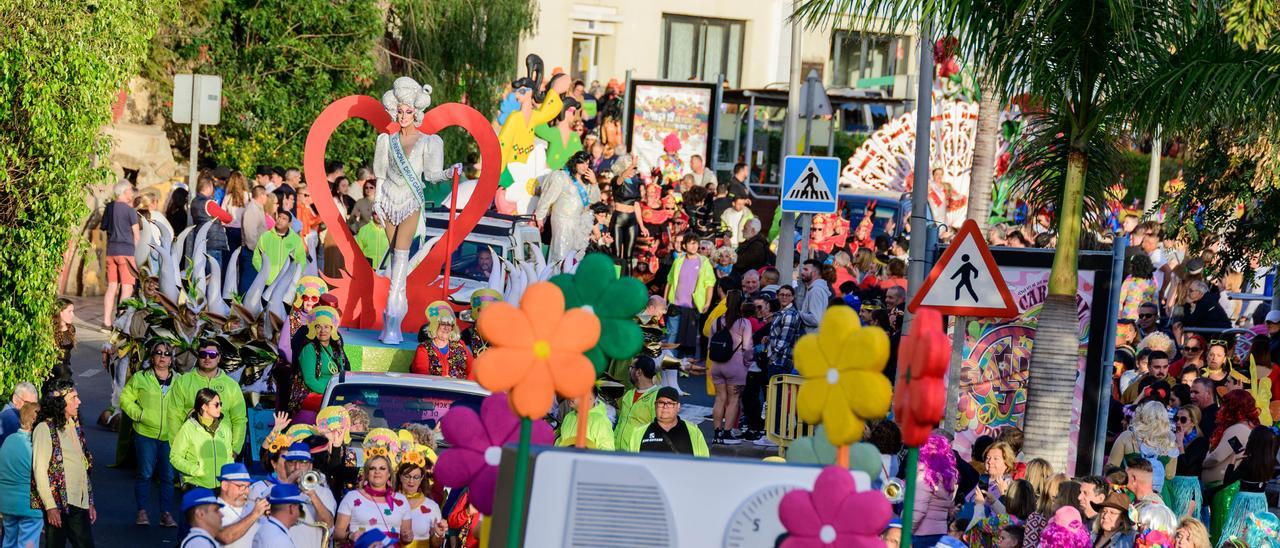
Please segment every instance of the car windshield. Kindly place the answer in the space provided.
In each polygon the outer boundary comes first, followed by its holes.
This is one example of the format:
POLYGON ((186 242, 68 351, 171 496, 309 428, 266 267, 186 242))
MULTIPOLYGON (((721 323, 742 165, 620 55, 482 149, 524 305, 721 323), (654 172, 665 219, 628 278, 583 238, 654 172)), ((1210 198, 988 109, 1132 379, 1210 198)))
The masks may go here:
POLYGON ((501 249, 497 249, 485 244, 471 241, 463 241, 455 251, 452 258, 451 275, 478 281, 487 281, 493 267, 497 261, 493 253, 502 253, 501 249))
POLYGON ((416 386, 381 384, 339 384, 332 389, 330 405, 344 405, 353 404, 363 409, 370 418, 370 428, 384 427, 397 430, 411 423, 423 424, 434 430, 439 419, 455 406, 473 408, 478 414, 483 396, 479 395, 416 386))

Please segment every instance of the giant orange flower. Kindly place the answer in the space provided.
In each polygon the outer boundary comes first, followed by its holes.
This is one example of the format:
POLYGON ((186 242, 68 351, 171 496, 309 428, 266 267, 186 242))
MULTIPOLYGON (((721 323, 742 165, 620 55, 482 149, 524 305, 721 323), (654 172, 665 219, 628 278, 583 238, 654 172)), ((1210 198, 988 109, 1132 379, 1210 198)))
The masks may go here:
POLYGON ((529 287, 524 294, 519 309, 506 302, 496 302, 487 307, 477 323, 480 333, 490 344, 489 349, 477 358, 474 365, 478 382, 488 390, 509 392, 511 406, 518 415, 533 419, 542 418, 550 408, 556 393, 565 398, 572 399, 590 394, 596 377, 595 369, 585 353, 597 344, 601 329, 599 321, 593 313, 584 309, 565 310, 565 298, 560 289, 550 282, 540 282, 529 287))
POLYGON ((925 443, 931 433, 944 416, 946 395, 946 389, 943 379, 947 372, 951 351, 951 343, 942 326, 942 316, 936 309, 921 307, 913 318, 909 333, 900 340, 898 371, 893 406, 894 418, 901 430, 903 443, 910 447, 917 447, 925 443))

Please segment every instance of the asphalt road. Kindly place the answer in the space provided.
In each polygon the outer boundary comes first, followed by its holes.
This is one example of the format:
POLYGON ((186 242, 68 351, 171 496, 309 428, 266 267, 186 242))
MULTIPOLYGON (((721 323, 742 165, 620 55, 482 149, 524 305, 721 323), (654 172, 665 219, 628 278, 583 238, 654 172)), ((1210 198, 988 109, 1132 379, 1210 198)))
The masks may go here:
POLYGON ((100 366, 100 350, 107 337, 102 333, 82 324, 77 326, 79 342, 72 356, 72 367, 78 392, 82 399, 80 413, 88 446, 95 459, 95 467, 91 477, 96 502, 97 520, 92 529, 97 547, 102 548, 177 545, 177 529, 163 528, 158 525, 159 517, 153 507, 158 504, 158 490, 153 489, 150 527, 134 526, 136 515, 133 469, 119 469, 110 467, 115 462, 117 434, 98 426, 97 417, 111 405, 111 378, 100 366))

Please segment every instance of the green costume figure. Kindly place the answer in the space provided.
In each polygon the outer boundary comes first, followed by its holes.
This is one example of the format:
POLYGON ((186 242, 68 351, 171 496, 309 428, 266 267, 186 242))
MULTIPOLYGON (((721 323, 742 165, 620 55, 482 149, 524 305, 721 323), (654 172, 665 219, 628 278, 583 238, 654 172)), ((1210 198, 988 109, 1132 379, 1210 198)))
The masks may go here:
POLYGON ((339 322, 337 309, 327 306, 317 306, 314 311, 314 318, 308 327, 308 337, 310 341, 301 349, 296 357, 301 378, 311 393, 323 394, 331 378, 340 371, 346 362, 346 358, 339 346, 333 343, 338 339, 337 326, 339 322))
POLYGON ((563 107, 556 119, 555 125, 540 124, 534 128, 534 135, 547 142, 548 146, 546 156, 547 167, 553 171, 563 169, 570 157, 575 153, 583 150, 580 135, 571 129, 580 108, 579 104, 573 97, 564 97, 563 102, 563 107))
MULTIPOLYGON (((616 446, 614 434, 605 404, 597 401, 588 413, 587 437, 586 448, 608 451, 614 451, 616 446)), ((567 412, 560 425, 556 446, 571 446, 575 445, 578 428, 578 418, 577 409, 567 412)))
POLYGON ((306 265, 307 257, 303 241, 299 234, 291 230, 288 222, 281 223, 280 220, 293 219, 286 211, 278 214, 274 229, 262 234, 253 253, 252 264, 256 270, 261 271, 262 267, 262 257, 268 257, 270 268, 267 279, 267 284, 273 283, 283 267, 286 257, 291 257, 295 264, 306 265))

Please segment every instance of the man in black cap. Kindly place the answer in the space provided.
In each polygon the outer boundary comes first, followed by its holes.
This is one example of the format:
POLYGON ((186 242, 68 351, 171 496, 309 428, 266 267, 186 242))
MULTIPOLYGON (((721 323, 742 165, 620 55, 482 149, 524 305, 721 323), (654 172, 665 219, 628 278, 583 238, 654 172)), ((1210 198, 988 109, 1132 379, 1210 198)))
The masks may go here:
POLYGON ((665 386, 658 389, 655 404, 655 419, 646 429, 635 429, 623 450, 634 452, 652 452, 691 455, 698 457, 709 457, 709 450, 703 435, 697 426, 679 418, 680 402, 680 395, 678 390, 672 387, 665 386))

